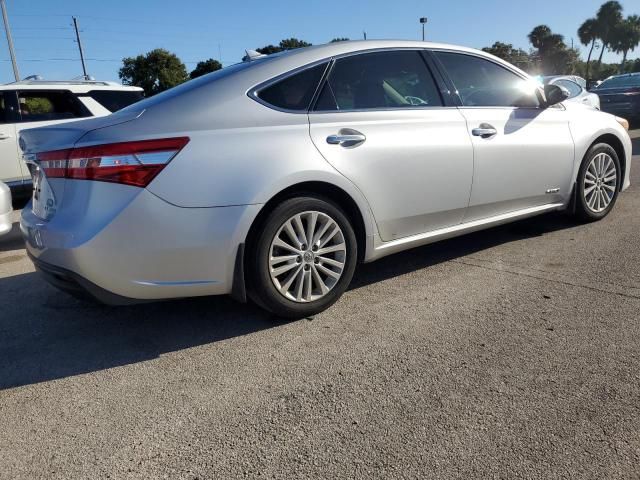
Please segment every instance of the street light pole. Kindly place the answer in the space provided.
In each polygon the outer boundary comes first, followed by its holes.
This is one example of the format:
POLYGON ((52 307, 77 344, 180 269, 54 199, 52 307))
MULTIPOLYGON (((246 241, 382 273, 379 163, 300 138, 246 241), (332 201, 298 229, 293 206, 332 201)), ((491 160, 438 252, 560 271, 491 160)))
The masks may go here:
POLYGON ((11 34, 8 19, 5 2, 5 0, 0 0, 0 6, 1 6, 5 29, 10 55, 12 62, 15 79, 16 81, 20 81, 20 76, 15 55, 12 37, 11 34))
POLYGON ((86 81, 88 78, 86 67, 85 63, 84 54, 79 34, 77 19, 74 15, 74 17, 72 17, 76 35, 78 45, 80 54, 84 77, 86 81))
POLYGON ((422 26, 422 41, 425 41, 425 27, 428 21, 428 18, 426 17, 421 17, 420 20, 420 22, 422 26))

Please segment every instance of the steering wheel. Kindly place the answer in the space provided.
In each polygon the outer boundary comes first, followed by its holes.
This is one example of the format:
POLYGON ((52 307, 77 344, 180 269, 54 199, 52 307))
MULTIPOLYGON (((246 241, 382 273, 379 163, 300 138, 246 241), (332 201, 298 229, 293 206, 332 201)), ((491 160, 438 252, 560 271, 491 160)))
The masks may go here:
POLYGON ((415 106, 428 105, 428 102, 424 100, 419 97, 409 95, 404 97, 412 106, 415 106))

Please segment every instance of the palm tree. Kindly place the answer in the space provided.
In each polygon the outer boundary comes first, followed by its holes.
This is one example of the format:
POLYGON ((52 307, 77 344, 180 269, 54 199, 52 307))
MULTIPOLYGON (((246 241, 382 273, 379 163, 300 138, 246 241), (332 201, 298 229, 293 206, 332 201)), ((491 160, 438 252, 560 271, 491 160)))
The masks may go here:
POLYGON ((589 75, 590 63, 592 55, 598 35, 598 23, 596 18, 592 18, 587 20, 579 27, 578 31, 578 35, 581 43, 586 46, 590 46, 590 48, 586 65, 586 77, 589 81, 589 75))
POLYGON ((611 47, 613 51, 619 54, 622 53, 623 57, 619 72, 620 74, 624 73, 625 64, 627 59, 628 52, 634 50, 640 43, 640 16, 636 15, 631 15, 617 25, 613 32, 611 47))
POLYGON ((598 11, 596 17, 598 35, 602 44, 600 54, 598 60, 598 70, 600 70, 605 49, 611 45, 616 27, 622 20, 622 6, 618 1, 612 0, 603 4, 598 11))

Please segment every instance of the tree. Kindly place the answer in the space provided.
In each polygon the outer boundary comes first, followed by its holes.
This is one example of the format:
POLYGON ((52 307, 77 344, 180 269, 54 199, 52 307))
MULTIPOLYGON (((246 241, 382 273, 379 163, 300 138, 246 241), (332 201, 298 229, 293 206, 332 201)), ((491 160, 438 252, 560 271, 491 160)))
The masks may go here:
POLYGON ((483 48, 484 51, 500 58, 526 71, 530 71, 534 66, 534 62, 529 53, 521 49, 514 48, 512 44, 508 44, 501 42, 495 42, 492 46, 483 48))
POLYGON ((597 64, 599 74, 605 49, 611 45, 615 33, 616 27, 622 20, 622 5, 617 1, 613 0, 602 4, 597 13, 596 17, 598 36, 601 41, 601 49, 597 64))
POLYGON ((193 79, 215 71, 222 69, 222 64, 218 61, 212 58, 205 61, 198 62, 195 69, 189 74, 190 78, 193 79))
POLYGON ((151 96, 180 84, 187 80, 187 72, 185 66, 176 55, 164 49, 154 49, 146 54, 135 57, 124 58, 122 67, 119 71, 119 76, 124 85, 133 85, 141 87, 144 89, 146 96, 151 96))
POLYGON ((311 46, 311 43, 301 40, 294 38, 286 39, 281 41, 279 45, 282 50, 289 50, 311 46))
POLYGON ((281 40, 278 46, 271 45, 271 44, 261 48, 256 49, 257 52, 267 55, 283 51, 306 47, 313 45, 305 41, 294 38, 290 38, 281 40))
POLYGON ((619 72, 620 74, 624 73, 627 59, 629 51, 634 50, 640 43, 640 17, 637 15, 631 15, 616 25, 612 33, 610 48, 616 53, 623 53, 623 58, 619 68, 619 72))
POLYGON ((572 72, 579 57, 577 50, 568 48, 564 41, 564 37, 558 34, 554 34, 548 26, 544 25, 539 25, 532 30, 528 37, 533 46, 537 49, 535 55, 540 63, 541 73, 548 75, 557 74, 566 74, 572 72))
POLYGON ((594 17, 585 21, 578 29, 578 36, 582 44, 590 47, 586 65, 586 72, 585 77, 587 81, 590 77, 589 72, 591 57, 598 37, 598 22, 594 17))
POLYGON ((264 47, 256 49, 257 52, 266 55, 268 55, 282 51, 282 48, 270 44, 264 47))
POLYGON ((348 41, 351 39, 344 37, 339 37, 331 40, 330 43, 334 43, 339 42, 348 41))

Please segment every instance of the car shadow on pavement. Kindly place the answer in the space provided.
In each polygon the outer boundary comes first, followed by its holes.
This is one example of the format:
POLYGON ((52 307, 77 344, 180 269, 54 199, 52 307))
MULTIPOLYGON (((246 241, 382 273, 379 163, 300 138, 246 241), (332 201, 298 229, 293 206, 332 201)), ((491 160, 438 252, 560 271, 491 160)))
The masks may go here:
POLYGON ((245 335, 276 326, 269 316, 254 306, 239 304, 226 297, 198 298, 125 307, 110 307, 81 301, 58 291, 44 282, 36 272, 0 279, 0 390, 68 377, 154 359, 163 354, 245 335))
POLYGON ((349 289, 356 289, 374 283, 422 269, 454 259, 462 257, 503 244, 552 232, 577 227, 577 223, 564 213, 551 213, 539 217, 535 217, 454 238, 395 254, 372 263, 359 266, 349 289))
MULTIPOLYGON (((125 307, 111 307, 82 302, 52 288, 34 272, 0 279, 0 390, 83 374, 153 359, 163 354, 254 333, 282 325, 255 306, 239 304, 226 297, 198 298, 125 307)), ((571 227, 575 225, 563 215, 547 215, 423 247, 391 256, 374 263, 360 266, 350 288, 355 289, 498 245, 571 227)))
POLYGON ((21 234, 20 230, 19 223, 15 222, 12 226, 12 229, 7 235, 0 238, 0 252, 5 252, 22 249, 24 246, 24 241, 21 234))

